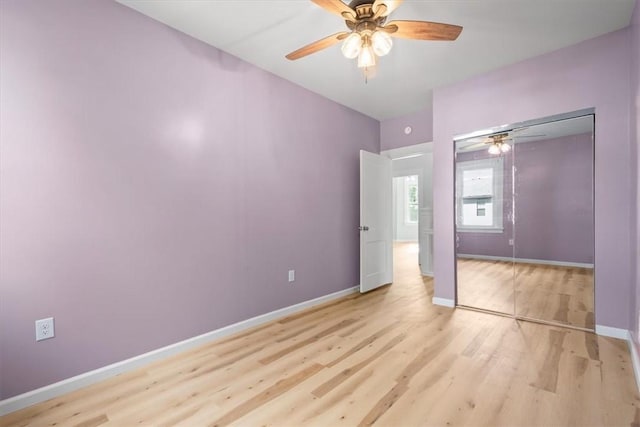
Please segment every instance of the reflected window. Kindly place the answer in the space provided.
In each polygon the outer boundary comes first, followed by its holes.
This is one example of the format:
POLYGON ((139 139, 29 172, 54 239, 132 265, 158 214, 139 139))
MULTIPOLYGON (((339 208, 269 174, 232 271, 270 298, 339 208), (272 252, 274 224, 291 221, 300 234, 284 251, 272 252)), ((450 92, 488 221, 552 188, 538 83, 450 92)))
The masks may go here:
POLYGON ((460 231, 481 231, 498 232, 502 231, 502 226, 503 162, 502 158, 487 159, 458 162, 456 175, 457 226, 460 231))

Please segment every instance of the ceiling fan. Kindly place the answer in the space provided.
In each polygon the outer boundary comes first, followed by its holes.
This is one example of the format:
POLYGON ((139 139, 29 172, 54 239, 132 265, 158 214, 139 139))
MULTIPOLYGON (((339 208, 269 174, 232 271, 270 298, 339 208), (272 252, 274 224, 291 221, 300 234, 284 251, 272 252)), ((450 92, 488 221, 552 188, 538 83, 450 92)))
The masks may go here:
MULTIPOLYGON (((473 138, 466 141, 469 142, 479 142, 462 148, 463 151, 468 151, 476 149, 485 145, 489 145, 488 152, 495 155, 508 152, 511 148, 511 145, 506 141, 514 141, 513 135, 507 132, 503 132, 478 138, 473 138)), ((546 136, 542 134, 536 135, 525 135, 517 136, 517 138, 529 138, 546 136)), ((523 128, 518 130, 524 130, 523 128)))
POLYGON ((409 39, 449 41, 456 40, 462 30, 461 26, 433 22, 421 21, 397 20, 386 23, 387 17, 401 4, 403 0, 353 0, 348 5, 340 0, 310 0, 314 3, 329 12, 339 16, 344 19, 349 31, 336 33, 307 45, 286 55, 288 60, 296 60, 334 45, 342 41, 342 52, 345 57, 350 59, 357 58, 358 67, 362 69, 367 77, 373 70, 377 62, 377 57, 387 55, 392 47, 392 37, 409 39))

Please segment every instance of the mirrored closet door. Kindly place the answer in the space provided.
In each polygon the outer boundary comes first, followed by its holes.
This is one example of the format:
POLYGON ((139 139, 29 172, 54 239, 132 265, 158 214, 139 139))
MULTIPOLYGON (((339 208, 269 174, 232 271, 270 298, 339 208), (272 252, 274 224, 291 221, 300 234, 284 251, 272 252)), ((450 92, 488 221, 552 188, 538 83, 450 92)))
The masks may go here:
POLYGON ((594 212, 593 194, 594 178, 593 115, 514 128, 507 131, 456 141, 456 237, 457 305, 511 315, 520 318, 593 330, 594 326, 594 212))
POLYGON ((513 211, 512 182, 513 151, 490 153, 484 138, 475 138, 456 143, 456 232, 458 304, 501 313, 514 314, 514 290, 513 283, 514 273, 513 250, 513 231, 511 213, 513 211))

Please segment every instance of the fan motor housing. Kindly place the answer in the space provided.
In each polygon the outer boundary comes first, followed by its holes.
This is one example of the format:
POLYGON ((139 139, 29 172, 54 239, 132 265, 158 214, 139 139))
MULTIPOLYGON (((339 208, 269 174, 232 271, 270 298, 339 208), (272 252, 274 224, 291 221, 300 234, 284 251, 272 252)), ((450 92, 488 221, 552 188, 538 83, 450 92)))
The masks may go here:
POLYGON ((368 5, 370 7, 372 6, 373 2, 372 0, 352 0, 349 4, 348 6, 352 9, 355 10, 359 7, 364 5, 368 5))
POLYGON ((348 28, 353 31, 359 31, 367 30, 374 31, 378 26, 382 26, 387 18, 382 16, 381 16, 373 20, 374 12, 372 8, 373 2, 372 0, 353 0, 348 6, 356 12, 356 23, 345 19, 345 22, 348 28))

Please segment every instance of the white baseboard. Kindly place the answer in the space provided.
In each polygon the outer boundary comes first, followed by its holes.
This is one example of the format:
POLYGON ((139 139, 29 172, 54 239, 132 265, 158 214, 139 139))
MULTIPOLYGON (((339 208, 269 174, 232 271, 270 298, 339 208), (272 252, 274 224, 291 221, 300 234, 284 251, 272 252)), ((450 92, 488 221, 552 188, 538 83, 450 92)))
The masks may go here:
POLYGON ((530 264, 537 264, 559 266, 571 267, 588 268, 592 269, 594 266, 590 263, 582 263, 547 260, 532 259, 518 258, 504 257, 484 255, 466 254, 457 254, 457 257, 462 258, 469 259, 492 260, 521 263, 530 264))
POLYGON ((100 368, 0 401, 0 416, 2 416, 27 407, 68 393, 115 376, 122 373, 131 371, 155 361, 171 356, 238 332, 272 321, 303 310, 359 291, 359 287, 353 287, 280 309, 261 315, 176 343, 100 368))
POLYGON ((628 331, 628 339, 627 337, 630 352, 636 385, 639 392, 640 390, 640 359, 637 348, 634 342, 631 331, 628 331))
POLYGON ((596 324, 595 329, 595 333, 598 335, 615 338, 626 340, 628 340, 629 336, 629 331, 625 329, 618 328, 600 325, 596 324))
POLYGON ((598 335, 620 339, 627 341, 632 363, 635 381, 636 382, 637 390, 640 391, 640 359, 637 348, 634 342, 631 331, 624 329, 611 327, 600 325, 596 325, 595 330, 596 334, 598 335))
POLYGON ((455 304, 454 300, 445 298, 434 297, 432 298, 432 302, 435 306, 436 305, 453 308, 454 306, 455 308, 455 304))

